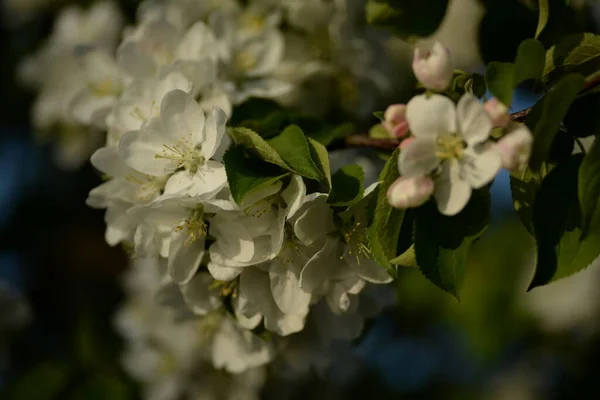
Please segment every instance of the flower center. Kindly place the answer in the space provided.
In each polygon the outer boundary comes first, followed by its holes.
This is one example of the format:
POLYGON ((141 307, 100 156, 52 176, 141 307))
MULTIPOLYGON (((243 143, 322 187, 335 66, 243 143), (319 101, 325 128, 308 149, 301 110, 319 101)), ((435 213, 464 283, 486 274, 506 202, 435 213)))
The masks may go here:
POLYGON ((179 141, 172 145, 163 144, 163 149, 161 154, 155 154, 155 158, 160 159, 166 159, 172 162, 176 169, 183 168, 193 173, 197 171, 198 168, 205 164, 206 159, 200 154, 198 147, 194 147, 189 140, 180 139, 179 141))
POLYGON ((93 93, 97 97, 104 97, 116 94, 117 90, 115 88, 111 79, 106 79, 99 82, 89 82, 88 87, 93 93))
POLYGON ((230 296, 234 298, 238 296, 238 290, 239 280, 235 279, 231 281, 224 281, 216 280, 209 286, 209 290, 218 290, 221 297, 228 297, 230 296))
POLYGON ((347 250, 347 254, 356 258, 357 263, 360 264, 360 258, 362 257, 371 258, 371 252, 367 245, 366 227, 360 222, 355 222, 342 229, 342 237, 348 248, 347 250))
POLYGON ((448 135, 443 135, 437 138, 437 148, 436 155, 440 160, 453 159, 461 159, 464 154, 464 150, 467 146, 467 144, 459 135, 455 134, 446 134, 448 135))
POLYGON ((250 32, 251 33, 255 33, 259 32, 264 28, 265 24, 265 20, 261 16, 250 13, 246 13, 240 17, 240 21, 242 28, 250 32))
POLYGON ((256 66, 258 61, 255 55, 247 51, 240 51, 235 58, 235 63, 236 69, 240 72, 247 72, 256 66))
POLYGON ((198 332, 199 344, 205 344, 212 339, 212 338, 221 326, 222 318, 221 312, 217 311, 212 311, 200 318, 197 326, 198 328, 198 332))
POLYGON ((140 176, 128 175, 130 176, 125 177, 126 180, 137 185, 136 196, 137 199, 142 202, 146 202, 150 201, 159 196, 161 191, 164 187, 166 180, 161 177, 153 177, 144 175, 140 176))
POLYGON ((178 232, 182 230, 187 230, 188 237, 184 244, 189 245, 194 242, 202 238, 206 237, 208 228, 206 223, 204 220, 204 211, 202 205, 198 205, 196 209, 192 210, 190 217, 181 224, 174 229, 178 232))

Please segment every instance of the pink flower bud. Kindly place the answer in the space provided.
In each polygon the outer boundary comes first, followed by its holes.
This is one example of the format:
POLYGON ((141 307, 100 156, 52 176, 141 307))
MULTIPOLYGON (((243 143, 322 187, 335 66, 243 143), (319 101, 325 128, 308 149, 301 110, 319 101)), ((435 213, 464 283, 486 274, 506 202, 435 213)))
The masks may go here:
POLYGON ((389 188, 387 192, 388 203, 395 208, 407 208, 418 207, 426 202, 432 194, 434 189, 434 183, 431 178, 425 176, 420 177, 413 177, 409 178, 401 177, 396 180, 389 188))
POLYGON ((406 118, 406 105, 402 104, 396 104, 388 107, 384 115, 383 125, 390 135, 399 138, 404 136, 408 133, 409 129, 408 122, 406 118))
POLYGON ((495 97, 486 102, 484 106, 485 111, 487 112, 494 126, 497 127, 504 128, 508 126, 511 120, 510 116, 508 112, 508 107, 506 106, 495 97))
POLYGON ((431 51, 423 54, 421 49, 415 48, 412 66, 414 74, 422 85, 427 89, 437 91, 442 91, 448 88, 452 79, 454 70, 449 50, 441 45, 442 44, 436 41, 431 51))
POLYGON ((502 163, 502 167, 511 171, 516 171, 523 170, 526 166, 529 160, 533 139, 533 137, 529 129, 523 124, 514 123, 509 127, 510 131, 497 142, 497 148, 501 156, 502 163))

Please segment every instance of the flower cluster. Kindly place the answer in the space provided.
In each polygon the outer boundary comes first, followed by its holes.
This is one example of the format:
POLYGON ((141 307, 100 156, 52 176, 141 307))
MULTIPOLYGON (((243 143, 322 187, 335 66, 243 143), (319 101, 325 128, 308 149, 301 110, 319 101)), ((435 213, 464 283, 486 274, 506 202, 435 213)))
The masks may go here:
MULTIPOLYGON (((328 364, 326 355, 335 341, 357 338, 365 321, 391 301, 373 286, 392 281, 387 272, 374 261, 367 242, 367 206, 378 184, 371 185, 352 207, 336 207, 329 202, 329 194, 311 185, 301 175, 291 172, 269 182, 235 202, 222 157, 232 144, 226 128, 238 105, 251 98, 272 98, 289 107, 326 109, 333 101, 312 90, 329 80, 345 88, 365 88, 368 81, 381 87, 387 84, 371 71, 370 57, 351 57, 366 51, 359 40, 346 41, 358 34, 351 29, 352 3, 252 1, 246 8, 233 1, 183 1, 145 2, 139 7, 137 24, 126 28, 120 44, 115 43, 122 21, 112 3, 98 3, 86 11, 75 8, 64 10, 47 45, 23 65, 23 76, 40 89, 33 116, 38 130, 59 135, 59 158, 72 167, 90 155, 93 166, 103 174, 104 182, 89 193, 88 206, 105 210, 106 242, 131 248, 134 261, 125 284, 129 300, 118 316, 117 325, 128 341, 123 365, 147 390, 148 398, 205 398, 212 389, 213 395, 235 397, 235 393, 256 393, 264 379, 264 365, 275 361, 292 374, 328 364), (223 385, 203 384, 198 375, 219 378, 223 385), (285 32, 280 29, 284 20, 294 28, 285 32), (107 138, 98 150, 97 138, 107 138)), ((370 99, 353 94, 354 100, 370 99)), ((347 100, 350 92, 339 92, 347 100)))
POLYGON ((383 125, 392 136, 404 138, 398 160, 398 166, 401 177, 388 188, 388 200, 391 205, 398 208, 418 207, 423 204, 433 195, 440 213, 451 216, 457 214, 466 206, 473 190, 489 184, 503 167, 510 170, 522 170, 528 161, 532 142, 532 135, 527 126, 510 121, 507 107, 494 98, 483 104, 473 94, 465 93, 456 104, 449 98, 440 93, 449 88, 453 75, 450 52, 437 42, 425 57, 419 48, 415 49, 413 69, 418 80, 428 91, 411 99, 406 105, 391 105, 386 112, 383 125), (495 144, 490 136, 494 127, 505 129, 505 135, 495 144))
POLYGON ((137 129, 147 120, 157 115, 162 98, 172 89, 181 89, 194 97, 206 112, 216 105, 230 117, 233 107, 252 97, 275 99, 283 105, 314 114, 322 114, 337 104, 358 117, 368 117, 392 87, 390 80, 391 61, 376 54, 382 53, 388 39, 380 34, 365 35, 355 18, 362 10, 363 2, 345 1, 333 3, 314 0, 304 2, 288 1, 254 0, 242 8, 236 0, 206 1, 171 0, 162 2, 145 1, 138 8, 138 24, 125 28, 119 45, 123 19, 116 5, 107 0, 98 2, 86 10, 74 6, 64 9, 57 18, 53 31, 44 46, 22 63, 20 70, 21 80, 39 92, 33 111, 33 123, 39 136, 53 143, 57 165, 66 168, 76 168, 83 164, 94 150, 102 145, 103 132, 108 131, 107 145, 114 146, 124 133, 137 129))

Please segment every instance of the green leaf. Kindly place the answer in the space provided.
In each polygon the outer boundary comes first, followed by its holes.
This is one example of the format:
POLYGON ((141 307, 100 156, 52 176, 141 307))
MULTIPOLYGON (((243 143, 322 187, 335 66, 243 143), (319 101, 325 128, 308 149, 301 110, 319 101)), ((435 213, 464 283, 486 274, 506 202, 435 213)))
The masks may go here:
POLYGON ((526 123, 533 131, 534 139, 531 157, 529 165, 533 172, 538 172, 543 162, 547 160, 549 154, 554 140, 560 128, 562 122, 579 92, 584 88, 585 80, 580 74, 570 74, 561 79, 548 93, 545 97, 536 103, 532 112, 528 115, 526 123))
POLYGON ((487 67, 485 74, 486 83, 489 90, 498 100, 505 104, 510 105, 514 88, 514 64, 510 63, 491 62, 487 67))
POLYGON ((38 364, 24 373, 17 381, 8 388, 6 398, 9 400, 29 400, 33 399, 40 400, 51 400, 56 399, 59 394, 68 384, 71 373, 69 366, 60 362, 49 361, 38 364))
POLYGON ((578 153, 565 162, 556 166, 543 181, 537 194, 533 207, 532 214, 537 245, 537 261, 534 276, 529 289, 542 285, 573 274, 589 266, 600 254, 600 234, 591 231, 582 239, 581 211, 578 199, 578 171, 584 157, 578 153))
POLYGON ((374 112, 373 115, 377 118, 382 121, 384 121, 384 116, 385 112, 383 111, 376 111, 378 112, 374 112))
POLYGON ((543 46, 539 41, 532 39, 527 39, 520 44, 514 63, 507 63, 491 62, 486 69, 485 77, 485 81, 490 92, 503 103, 507 105, 511 104, 514 91, 521 83, 530 80, 541 81, 544 65, 544 57, 545 51, 543 46))
POLYGON ((542 168, 542 174, 534 174, 528 167, 524 171, 511 173, 510 180, 510 184, 513 206, 523 225, 529 233, 533 236, 534 232, 532 216, 532 209, 534 201, 542 179, 545 174, 545 168, 542 168))
POLYGON ((323 181, 324 176, 319 168, 315 163, 312 158, 307 138, 299 127, 295 125, 290 125, 281 134, 267 141, 268 144, 274 149, 289 168, 294 172, 302 176, 319 181, 323 181))
POLYGON ((308 138, 308 142, 310 150, 311 156, 315 163, 317 165, 325 179, 322 183, 324 184, 326 193, 330 191, 332 186, 331 178, 330 165, 329 154, 325 146, 320 143, 312 138, 308 138))
POLYGON ((537 39, 545 27, 548 22, 549 16, 549 1, 547 0, 539 0, 539 17, 538 24, 536 30, 535 38, 537 39))
POLYGON ((279 180, 285 177, 288 173, 279 167, 264 162, 259 159, 247 157, 243 147, 237 146, 228 150, 225 154, 223 158, 231 193, 236 203, 241 204, 246 196, 256 191, 274 184, 279 180))
POLYGON ((411 245, 405 252, 391 260, 390 261, 391 264, 396 265, 403 267, 418 268, 416 260, 416 255, 414 245, 411 245))
POLYGON ((369 0, 366 4, 365 9, 367 22, 372 24, 390 28, 398 37, 405 38, 426 37, 435 32, 441 23, 445 15, 449 0, 431 0, 425 1, 403 0, 369 0))
POLYGON ((589 234, 596 235, 600 235, 600 146, 598 142, 600 135, 596 135, 596 138, 589 151, 585 156, 581 164, 578 176, 578 198, 581 206, 582 218, 582 233, 581 240, 585 240, 589 234))
POLYGON ((279 166, 285 169, 289 169, 289 167, 273 147, 267 143, 268 142, 255 132, 247 128, 238 127, 229 129, 230 136, 236 145, 240 145, 256 153, 262 160, 279 166))
POLYGON ((488 189, 482 189, 473 192, 471 199, 465 208, 458 214, 451 217, 440 214, 434 201, 429 202, 416 210, 414 241, 414 248, 416 255, 416 262, 423 275, 437 286, 459 299, 459 292, 465 278, 465 268, 470 248, 473 243, 486 229, 490 219, 490 195, 488 189))
POLYGON ((369 137, 379 139, 388 139, 392 138, 392 137, 382 124, 379 123, 370 128, 369 133, 369 137))
POLYGON ((399 150, 397 148, 391 156, 381 173, 379 180, 380 183, 377 189, 377 199, 373 222, 368 231, 369 246, 375 260, 386 269, 391 276, 395 276, 396 272, 396 268, 391 264, 389 260, 397 256, 397 244, 404 217, 405 211, 391 207, 388 202, 387 197, 387 191, 389 187, 399 176, 397 162, 399 150))
POLYGON ((332 189, 328 199, 328 203, 334 206, 350 206, 361 199, 362 199, 364 192, 364 170, 358 165, 348 165, 338 170, 332 177, 332 189))
POLYGON ((587 76, 592 74, 600 70, 600 36, 592 33, 577 33, 568 36, 556 45, 551 48, 546 54, 546 58, 543 79, 547 83, 553 82, 565 75, 574 72, 587 76))

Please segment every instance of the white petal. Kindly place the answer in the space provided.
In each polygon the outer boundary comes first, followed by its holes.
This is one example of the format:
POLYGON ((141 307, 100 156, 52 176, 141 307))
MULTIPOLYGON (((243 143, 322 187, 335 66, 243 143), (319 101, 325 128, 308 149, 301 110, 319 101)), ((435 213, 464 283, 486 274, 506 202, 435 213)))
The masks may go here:
POLYGON ((299 216, 294 225, 294 232, 296 235, 304 244, 309 245, 325 235, 331 232, 335 229, 335 225, 333 221, 333 209, 323 202, 318 202, 307 209, 299 216))
POLYGON ((247 262, 253 259, 255 251, 255 244, 253 239, 244 225, 240 223, 219 220, 221 221, 212 220, 214 223, 210 225, 211 232, 217 239, 215 243, 220 253, 230 259, 240 262, 247 262))
POLYGON ((224 281, 230 281, 234 279, 241 274, 244 268, 231 267, 220 265, 215 263, 211 261, 208 263, 207 268, 215 280, 224 281))
POLYGON ((175 229, 172 234, 169 248, 168 267, 169 274, 174 281, 179 284, 184 284, 190 281, 196 272, 205 253, 205 243, 204 238, 199 238, 193 241, 189 240, 189 232, 185 229, 175 229))
POLYGON ((181 286, 181 290, 184 300, 194 313, 198 315, 205 315, 209 312, 219 308, 221 305, 221 301, 218 292, 209 288, 214 281, 210 274, 203 272, 193 277, 187 284, 181 286))
POLYGON ((277 79, 259 79, 255 80, 243 82, 241 91, 235 94, 233 100, 233 104, 238 104, 246 100, 251 97, 266 98, 276 98, 289 92, 293 87, 291 84, 277 79))
POLYGON ((180 171, 173 174, 167 181, 164 190, 164 195, 182 195, 189 194, 189 190, 194 184, 196 175, 188 171, 180 171))
POLYGON ((345 258, 352 271, 361 278, 369 282, 378 284, 391 282, 392 278, 385 270, 383 267, 376 263, 373 259, 362 256, 357 258, 351 255, 347 255, 345 258))
POLYGON ((161 158, 156 158, 157 155, 162 155, 165 150, 164 144, 170 144, 161 137, 160 133, 150 129, 146 129, 142 128, 141 130, 129 132, 123 135, 119 143, 119 154, 126 164, 132 168, 143 173, 153 176, 163 176, 173 172, 176 168, 175 163, 169 159, 161 158))
POLYGON ((471 195, 472 189, 470 184, 467 180, 461 173, 462 168, 457 160, 453 159, 445 161, 442 165, 442 176, 435 181, 435 186, 434 195, 439 211, 443 214, 450 216, 455 215, 461 211, 467 204, 471 195))
POLYGON ((284 47, 284 40, 282 34, 277 31, 273 30, 266 37, 262 36, 255 37, 247 41, 243 45, 242 51, 246 52, 251 56, 256 58, 256 63, 252 69, 247 72, 247 76, 252 77, 265 76, 263 75, 271 74, 276 68, 282 59, 284 47))
POLYGON ((90 89, 86 88, 77 94, 72 100, 70 108, 70 113, 75 120, 80 123, 86 125, 91 125, 100 128, 105 128, 104 119, 111 109, 117 97, 111 95, 103 96, 96 96, 90 89))
POLYGON ((274 300, 281 311, 287 314, 299 314, 306 313, 311 299, 311 294, 300 288, 299 277, 299 273, 294 271, 280 259, 275 259, 269 272, 271 292, 274 300))
POLYGON ((287 188, 282 192, 282 196, 287 206, 287 214, 289 219, 293 218, 296 213, 300 208, 303 203, 306 192, 306 187, 302 178, 302 177, 294 173, 287 188))
POLYGON ((211 31, 204 22, 200 21, 189 28, 179 44, 175 54, 176 59, 189 60, 202 60, 203 58, 207 58, 211 61, 216 61, 215 43, 215 39, 211 31))
POLYGON ((177 89, 166 94, 162 101, 160 111, 160 117, 164 124, 163 139, 166 143, 176 146, 182 144, 191 149, 201 142, 205 119, 203 111, 191 95, 182 90, 177 89))
POLYGON ((129 75, 138 79, 152 77, 156 71, 156 67, 151 57, 141 52, 135 42, 126 41, 121 44, 117 50, 117 60, 119 67, 129 75))
POLYGON ((469 145, 472 146, 487 140, 493 127, 492 122, 482 103, 475 97, 469 94, 465 94, 459 101, 457 105, 457 112, 459 128, 462 136, 469 145))
POLYGON ((253 205, 266 198, 275 194, 279 192, 283 184, 281 181, 277 181, 272 184, 264 187, 258 190, 253 191, 252 193, 245 197, 241 205, 244 209, 253 205))
POLYGON ((188 192, 190 196, 200 197, 208 199, 217 194, 227 183, 227 178, 224 165, 216 161, 210 160, 200 167, 194 177, 193 181, 193 185, 190 186, 188 192))
MULTIPOLYGON (((232 114, 232 106, 231 101, 227 93, 223 90, 219 88, 213 88, 202 92, 199 102, 200 107, 207 113, 212 112, 215 107, 221 109, 225 114, 229 118, 232 114)), ((229 136, 224 136, 225 138, 229 136)))
POLYGON ((414 138, 405 148, 400 151, 398 162, 398 168, 401 175, 408 178, 413 177, 420 177, 428 174, 434 170, 439 164, 439 160, 436 154, 437 150, 436 138, 414 138))
POLYGON ((307 292, 312 293, 324 283, 328 279, 332 276, 338 266, 340 261, 338 255, 338 246, 339 242, 334 238, 330 236, 327 236, 324 246, 306 263, 300 275, 300 286, 307 292))
POLYGON ((490 143, 488 145, 478 146, 477 148, 466 151, 464 156, 461 160, 462 167, 468 181, 473 188, 478 189, 488 184, 495 178, 502 166, 502 159, 499 152, 495 149, 494 144, 490 143))
POLYGON ((202 133, 202 142, 201 153, 207 160, 212 158, 218 148, 225 133, 227 117, 223 110, 215 108, 208 117, 202 133))
POLYGON ((456 132, 457 128, 456 115, 456 108, 453 102, 447 97, 435 94, 428 97, 424 95, 415 96, 407 105, 406 113, 406 117, 409 123, 411 133, 418 138, 435 138, 441 135, 456 132))
POLYGON ((112 147, 104 147, 95 151, 91 158, 91 162, 94 167, 110 177, 125 177, 136 173, 132 169, 128 167, 119 155, 117 149, 112 147))

